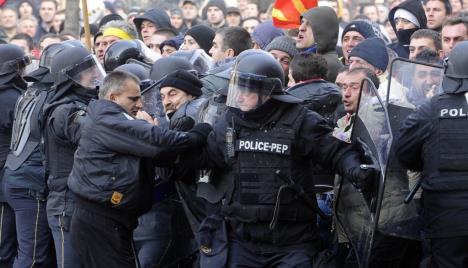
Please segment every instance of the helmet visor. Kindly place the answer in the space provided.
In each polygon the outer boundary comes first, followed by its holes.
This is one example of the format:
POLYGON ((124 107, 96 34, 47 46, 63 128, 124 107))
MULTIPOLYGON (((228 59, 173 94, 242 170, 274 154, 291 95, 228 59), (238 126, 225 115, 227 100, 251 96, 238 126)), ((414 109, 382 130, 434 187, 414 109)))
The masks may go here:
POLYGON ((85 88, 93 89, 101 85, 103 81, 106 74, 104 70, 94 55, 89 55, 84 58, 81 62, 75 65, 70 69, 66 71, 67 77, 72 80, 76 83, 85 88))
POLYGON ((248 73, 236 72, 232 72, 228 92, 226 103, 227 106, 240 109, 241 111, 246 112, 257 108, 270 98, 269 97, 273 91, 281 82, 279 79, 271 78, 264 76, 256 75, 248 73))
POLYGON ((16 59, 5 62, 4 64, 0 65, 0 73, 1 75, 10 73, 17 72, 24 70, 27 66, 31 64, 31 59, 28 55, 21 57, 16 59))

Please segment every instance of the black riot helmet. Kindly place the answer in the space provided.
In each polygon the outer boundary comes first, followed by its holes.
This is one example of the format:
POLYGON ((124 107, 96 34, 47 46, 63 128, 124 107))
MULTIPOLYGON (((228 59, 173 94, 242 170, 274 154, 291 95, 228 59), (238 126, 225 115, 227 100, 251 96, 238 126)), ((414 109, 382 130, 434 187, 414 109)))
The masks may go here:
POLYGON ((460 90, 464 92, 468 91, 468 41, 463 41, 456 44, 449 56, 444 62, 444 77, 442 83, 442 87, 445 92, 450 93, 455 93, 460 90))
POLYGON ((89 89, 94 89, 101 84, 105 76, 105 73, 95 56, 91 54, 88 50, 82 47, 67 47, 58 52, 52 60, 51 65, 51 70, 50 70, 55 86, 58 86, 66 82, 72 81, 79 86, 89 89))
POLYGON ((26 81, 31 82, 54 83, 53 78, 50 72, 51 64, 52 60, 59 52, 67 47, 84 47, 82 43, 76 40, 69 40, 59 43, 55 43, 48 46, 42 51, 41 56, 39 62, 39 67, 35 70, 29 73, 24 77, 26 81))
POLYGON ((113 71, 122 71, 127 72, 134 75, 139 78, 140 82, 140 86, 141 92, 155 83, 149 79, 149 70, 142 66, 142 65, 134 63, 128 63, 119 66, 113 71))
POLYGON ((14 79, 21 76, 26 66, 30 64, 31 60, 24 52, 19 46, 12 44, 0 44, 0 84, 4 84, 8 83, 14 79))
POLYGON ((194 70, 194 66, 187 60, 183 58, 179 57, 169 56, 170 57, 159 58, 152 66, 150 72, 150 79, 157 82, 161 81, 164 77, 173 72, 177 70, 183 70, 191 72, 193 74, 197 75, 196 71, 194 70))
POLYGON ((274 58, 271 54, 263 51, 253 52, 250 50, 246 50, 239 55, 234 65, 231 75, 226 105, 232 107, 237 108, 245 112, 260 107, 268 97, 284 102, 299 103, 303 101, 284 92, 283 93, 284 77, 284 72, 282 66, 274 58), (247 98, 254 98, 251 93, 255 93, 257 101, 257 106, 246 105, 247 98))
POLYGON ((130 59, 134 59, 143 62, 145 57, 144 57, 141 45, 133 40, 118 40, 111 44, 105 53, 104 58, 104 69, 109 72, 112 71, 119 66, 125 64, 130 59))

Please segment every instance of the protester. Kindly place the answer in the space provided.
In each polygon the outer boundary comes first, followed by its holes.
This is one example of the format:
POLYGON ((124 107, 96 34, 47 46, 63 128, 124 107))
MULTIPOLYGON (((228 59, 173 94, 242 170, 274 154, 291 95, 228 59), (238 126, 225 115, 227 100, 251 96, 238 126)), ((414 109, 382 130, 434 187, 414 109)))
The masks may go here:
POLYGON ((445 21, 441 31, 442 45, 443 52, 445 57, 449 56, 452 50, 457 43, 468 39, 468 18, 458 18, 454 17, 445 21))
POLYGON ((419 53, 423 50, 431 50, 439 54, 439 58, 443 58, 443 53, 440 33, 433 30, 427 29, 420 29, 413 33, 411 37, 409 48, 409 59, 414 60, 419 53))
POLYGON ((185 34, 183 43, 180 50, 184 50, 189 51, 197 49, 203 49, 207 54, 212 46, 212 42, 215 36, 215 31, 209 27, 204 25, 198 25, 189 29, 185 34))

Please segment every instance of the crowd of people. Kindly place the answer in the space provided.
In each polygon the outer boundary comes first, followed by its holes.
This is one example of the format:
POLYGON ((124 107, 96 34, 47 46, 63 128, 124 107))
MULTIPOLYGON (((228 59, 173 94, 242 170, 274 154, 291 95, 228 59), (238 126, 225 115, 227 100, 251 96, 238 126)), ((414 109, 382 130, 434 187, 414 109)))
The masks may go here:
POLYGON ((320 0, 317 6, 302 13, 296 29, 280 29, 273 24, 272 16, 278 13, 272 1, 252 0, 160 1, 145 8, 127 7, 125 1, 105 2, 105 11, 89 25, 91 49, 86 48, 87 38, 83 26, 78 34, 64 31, 65 12, 55 0, 5 1, 0 11, 0 267, 458 267, 468 267, 468 205, 467 117, 468 111, 468 3, 461 0, 352 1, 320 0))

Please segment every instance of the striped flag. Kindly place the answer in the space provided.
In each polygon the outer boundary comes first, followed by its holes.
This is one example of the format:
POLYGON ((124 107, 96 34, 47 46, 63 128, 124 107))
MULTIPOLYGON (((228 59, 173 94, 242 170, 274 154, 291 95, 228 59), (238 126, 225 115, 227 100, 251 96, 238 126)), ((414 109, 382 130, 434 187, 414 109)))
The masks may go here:
POLYGON ((300 27, 300 17, 303 13, 312 8, 317 6, 319 0, 276 0, 273 8, 272 13, 273 22, 274 26, 285 29, 292 29, 300 27))

